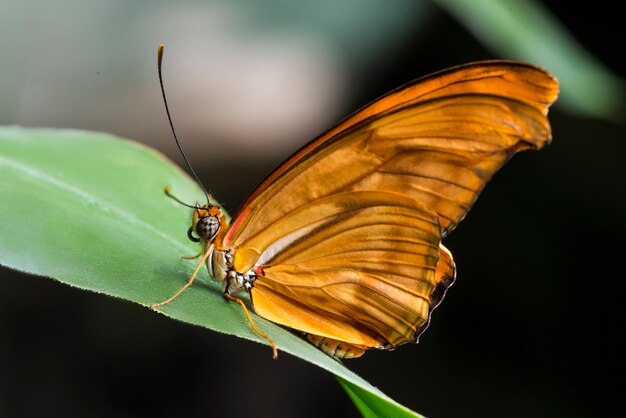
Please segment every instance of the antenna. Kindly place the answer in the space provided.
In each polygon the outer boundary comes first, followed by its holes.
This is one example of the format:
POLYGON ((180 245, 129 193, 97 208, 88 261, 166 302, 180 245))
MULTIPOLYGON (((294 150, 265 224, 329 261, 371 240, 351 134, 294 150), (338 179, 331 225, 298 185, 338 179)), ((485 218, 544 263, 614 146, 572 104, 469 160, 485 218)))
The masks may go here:
POLYGON ((208 204, 209 202, 209 195, 207 191, 192 167, 183 150, 177 137, 172 120, 169 109, 164 88, 164 85, 162 77, 162 61, 164 49, 164 45, 160 44, 158 48, 158 73, 160 85, 167 115, 172 132, 177 146, 190 172, 193 176, 199 185, 202 189, 206 197, 208 204))
POLYGON ((192 209, 199 209, 199 207, 196 203, 196 206, 193 206, 185 203, 172 194, 171 195, 170 187, 166 185, 164 188, 164 193, 169 197, 180 204, 184 206, 188 207, 192 209))

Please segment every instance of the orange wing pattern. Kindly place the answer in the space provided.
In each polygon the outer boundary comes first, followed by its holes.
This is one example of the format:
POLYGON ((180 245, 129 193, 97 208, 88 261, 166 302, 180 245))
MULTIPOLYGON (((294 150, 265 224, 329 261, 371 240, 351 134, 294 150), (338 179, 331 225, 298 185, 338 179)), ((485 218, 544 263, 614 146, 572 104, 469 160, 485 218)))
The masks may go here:
MULTIPOLYGON (((439 127, 436 120, 428 121, 432 132, 425 132, 423 152, 431 148, 446 150, 446 144, 440 143, 442 139, 454 140, 457 134, 471 155, 464 155, 462 146, 457 151, 463 157, 471 157, 475 146, 483 142, 492 142, 496 149, 509 154, 528 147, 539 148, 550 140, 550 128, 546 117, 548 108, 556 99, 558 94, 558 82, 545 70, 523 63, 503 61, 493 61, 468 64, 441 71, 419 79, 395 90, 361 109, 301 149, 269 175, 250 195, 234 216, 232 226, 225 240, 225 246, 238 246, 258 230, 262 230, 317 193, 317 189, 308 196, 292 196, 292 200, 286 201, 276 194, 287 184, 291 184, 289 189, 295 189, 293 179, 305 171, 304 161, 313 160, 313 176, 307 177, 314 185, 329 180, 320 169, 320 178, 316 178, 317 161, 330 152, 319 155, 322 150, 339 142, 333 149, 343 150, 347 146, 344 136, 365 133, 372 122, 383 123, 384 116, 396 110, 436 102, 441 104, 452 98, 467 98, 466 108, 457 108, 456 128, 445 126, 445 118, 439 118, 439 127), (490 114, 489 109, 472 109, 471 96, 491 100, 497 114, 490 114), (507 144, 499 142, 504 134, 510 142, 517 142, 517 147, 506 148, 507 144), (276 206, 271 203, 279 199, 284 206, 276 206), (472 123, 471 119, 466 121, 464 117, 479 118, 472 123), (244 228, 249 223, 255 224, 250 228, 244 228), (507 108, 506 103, 512 104, 513 108, 507 108), (521 114, 515 115, 516 110, 521 110, 521 114), (514 116, 514 120, 508 120, 508 116, 514 116), (474 126, 463 126, 467 122, 474 126)), ((426 127, 416 125, 427 118, 411 120, 404 118, 405 125, 415 129, 412 137, 417 138, 426 127)), ((342 160, 344 166, 354 170, 364 157, 357 160, 342 160)), ((336 159, 353 156, 360 149, 353 149, 334 155, 336 159)), ((492 167, 489 177, 500 167, 492 167)), ((397 152, 405 151, 398 145, 397 152)), ((412 133, 405 129, 405 135, 412 133)), ((360 174, 355 171, 354 178, 360 174)), ((465 165, 471 166, 472 160, 465 165)))
MULTIPOLYGON (((252 293, 255 310, 268 319, 308 333, 321 335, 366 346, 396 345, 412 337, 420 323, 428 317, 430 295, 434 284, 439 245, 439 228, 436 215, 431 209, 416 204, 410 199, 395 193, 350 192, 319 200, 324 204, 330 199, 338 209, 329 217, 311 225, 301 239, 292 242, 263 268, 264 274, 256 280, 252 293)), ((320 206, 316 201, 311 207, 320 206)))
POLYGON ((250 196, 235 216, 219 248, 233 248, 233 267, 241 273, 257 267, 262 272, 251 291, 256 313, 270 320, 312 335, 321 343, 325 338, 340 352, 371 347, 390 348, 417 338, 427 325, 432 311, 454 279, 454 262, 440 242, 464 217, 489 179, 515 152, 529 148, 540 148, 551 139, 546 109, 556 98, 559 84, 546 72, 530 65, 508 62, 485 62, 458 67, 426 77, 393 92, 364 108, 300 150, 269 176, 250 196))

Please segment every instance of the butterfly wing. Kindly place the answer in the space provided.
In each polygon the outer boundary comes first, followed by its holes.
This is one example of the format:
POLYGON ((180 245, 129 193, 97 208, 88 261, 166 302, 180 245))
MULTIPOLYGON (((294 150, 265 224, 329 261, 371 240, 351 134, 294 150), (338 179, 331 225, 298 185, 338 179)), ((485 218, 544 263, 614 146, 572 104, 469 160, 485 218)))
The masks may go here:
MULTIPOLYGON (((327 154, 319 153, 339 141, 347 147, 345 137, 363 134, 371 122, 382 122, 383 116, 393 114, 393 110, 437 102, 445 105, 446 99, 479 97, 492 100, 496 105, 501 101, 515 104, 511 110, 503 109, 487 118, 483 126, 475 118, 471 126, 466 125, 465 117, 481 118, 481 114, 485 109, 470 109, 471 103, 462 104, 453 125, 447 127, 445 118, 430 120, 423 114, 421 119, 403 119, 409 129, 404 133, 422 141, 423 145, 417 144, 411 149, 426 152, 431 149, 445 151, 439 155, 445 155, 449 144, 443 140, 453 141, 458 138, 456 151, 470 168, 474 161, 468 160, 474 148, 483 143, 491 141, 497 149, 503 149, 505 140, 514 141, 519 148, 509 147, 508 154, 525 148, 541 148, 550 138, 550 128, 546 117, 548 108, 556 99, 558 94, 558 82, 545 70, 523 63, 503 61, 487 61, 450 68, 416 80, 391 92, 356 112, 298 151, 269 175, 248 197, 233 217, 233 224, 225 241, 226 245, 239 245, 258 230, 262 230, 312 198, 312 194, 328 192, 316 190, 308 194, 300 190, 287 199, 280 192, 287 183, 292 190, 302 185, 293 181, 297 177, 320 187, 318 173, 323 174, 314 162, 308 165, 313 170, 305 170, 303 163, 308 160, 318 161, 327 154), (509 121, 508 117, 520 108, 522 112, 509 121), (300 176, 304 171, 312 172, 312 176, 300 176), (249 223, 254 223, 251 228, 244 227, 249 223), (416 125, 425 121, 425 125, 416 125), (498 120, 498 115, 505 119, 498 120)), ((370 171, 366 166, 357 172, 355 166, 368 157, 364 153, 358 160, 343 160, 344 165, 350 167, 353 178, 370 171)), ((405 148, 398 138, 390 131, 390 146, 400 152, 405 148)), ((343 153, 336 153, 334 158, 353 157, 354 148, 343 153)), ((462 190, 447 188, 451 200, 462 190)), ((413 178, 410 183, 423 182, 429 175, 413 178)), ((499 165, 492 165, 490 173, 483 173, 483 177, 496 171, 499 165)), ((459 221, 468 210, 461 210, 457 215, 459 221)), ((448 182, 443 179, 437 184, 445 186, 448 182)), ((334 150, 341 150, 342 146, 335 146, 334 150)), ((487 180, 479 180, 483 185, 487 180)))
POLYGON ((487 181, 515 152, 529 148, 540 148, 551 139, 546 109, 556 98, 559 84, 546 72, 530 65, 508 62, 486 62, 457 67, 425 78, 394 91, 364 108, 300 150, 273 172, 249 197, 235 216, 219 247, 234 249, 233 267, 242 273, 256 267, 261 272, 251 291, 255 312, 275 322, 309 333, 363 347, 391 348, 408 341, 414 341, 429 322, 430 313, 454 278, 454 261, 439 241, 463 219, 487 181))
POLYGON ((316 200, 278 223, 287 224, 295 221, 304 228, 294 228, 292 235, 282 237, 274 252, 270 248, 259 261, 264 274, 256 280, 252 294, 255 310, 272 321, 313 334, 324 335, 340 340, 368 346, 381 346, 381 331, 390 345, 404 339, 408 327, 415 331, 418 318, 427 318, 429 299, 435 279, 440 237, 436 212, 400 194, 384 192, 359 191, 342 193, 316 200), (324 213, 326 217, 318 218, 317 213, 324 213))

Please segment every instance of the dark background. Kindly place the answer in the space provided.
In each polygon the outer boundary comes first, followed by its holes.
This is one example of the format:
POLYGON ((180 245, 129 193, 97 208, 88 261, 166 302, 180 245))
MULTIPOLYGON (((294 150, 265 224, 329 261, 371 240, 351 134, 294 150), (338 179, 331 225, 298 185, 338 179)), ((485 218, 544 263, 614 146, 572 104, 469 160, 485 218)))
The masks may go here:
MULTIPOLYGON (((623 259, 620 245, 626 233, 625 208, 626 150, 624 120, 614 122, 568 113, 557 106, 550 114, 555 142, 540 152, 526 152, 515 157, 488 185, 464 223, 444 242, 454 255, 459 276, 418 345, 403 346, 394 352, 369 352, 361 359, 351 361, 346 365, 399 402, 429 417, 475 416, 492 417, 619 417, 624 378, 623 259)), ((284 354, 275 362, 263 346, 170 320, 131 303, 74 289, 51 280, 2 269, 0 284, 0 416, 265 416, 279 417, 358 416, 357 411, 330 374, 299 359, 284 354)), ((394 46, 383 67, 352 69, 355 78, 368 81, 357 84, 337 119, 403 82, 447 66, 480 59, 497 58, 442 9, 434 9, 424 26, 394 46)), ((624 36, 620 14, 594 3, 562 4, 552 0, 545 3, 583 46, 618 75, 624 76, 623 52, 616 42, 624 36)), ((288 149, 281 155, 251 162, 232 160, 196 167, 201 177, 231 212, 264 175, 292 152, 288 149)))

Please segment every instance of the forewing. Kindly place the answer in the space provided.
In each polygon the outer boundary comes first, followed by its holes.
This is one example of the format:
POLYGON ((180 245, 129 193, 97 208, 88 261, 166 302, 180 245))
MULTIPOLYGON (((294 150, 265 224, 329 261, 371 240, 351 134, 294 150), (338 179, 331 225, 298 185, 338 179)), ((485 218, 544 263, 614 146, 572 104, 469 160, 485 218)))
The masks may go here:
MULTIPOLYGON (((488 180, 515 152, 528 148, 541 148, 551 137, 546 108, 557 98, 558 86, 556 80, 545 71, 529 65, 509 62, 485 62, 458 67, 424 78, 395 91, 364 108, 300 150, 273 172, 249 197, 235 216, 224 241, 224 247, 245 248, 250 239, 271 229, 273 224, 308 202, 337 193, 352 190, 375 190, 402 193, 429 206, 438 213, 443 235, 448 234, 465 215, 488 180)), ((254 249, 260 253, 265 249, 262 245, 254 249)))

